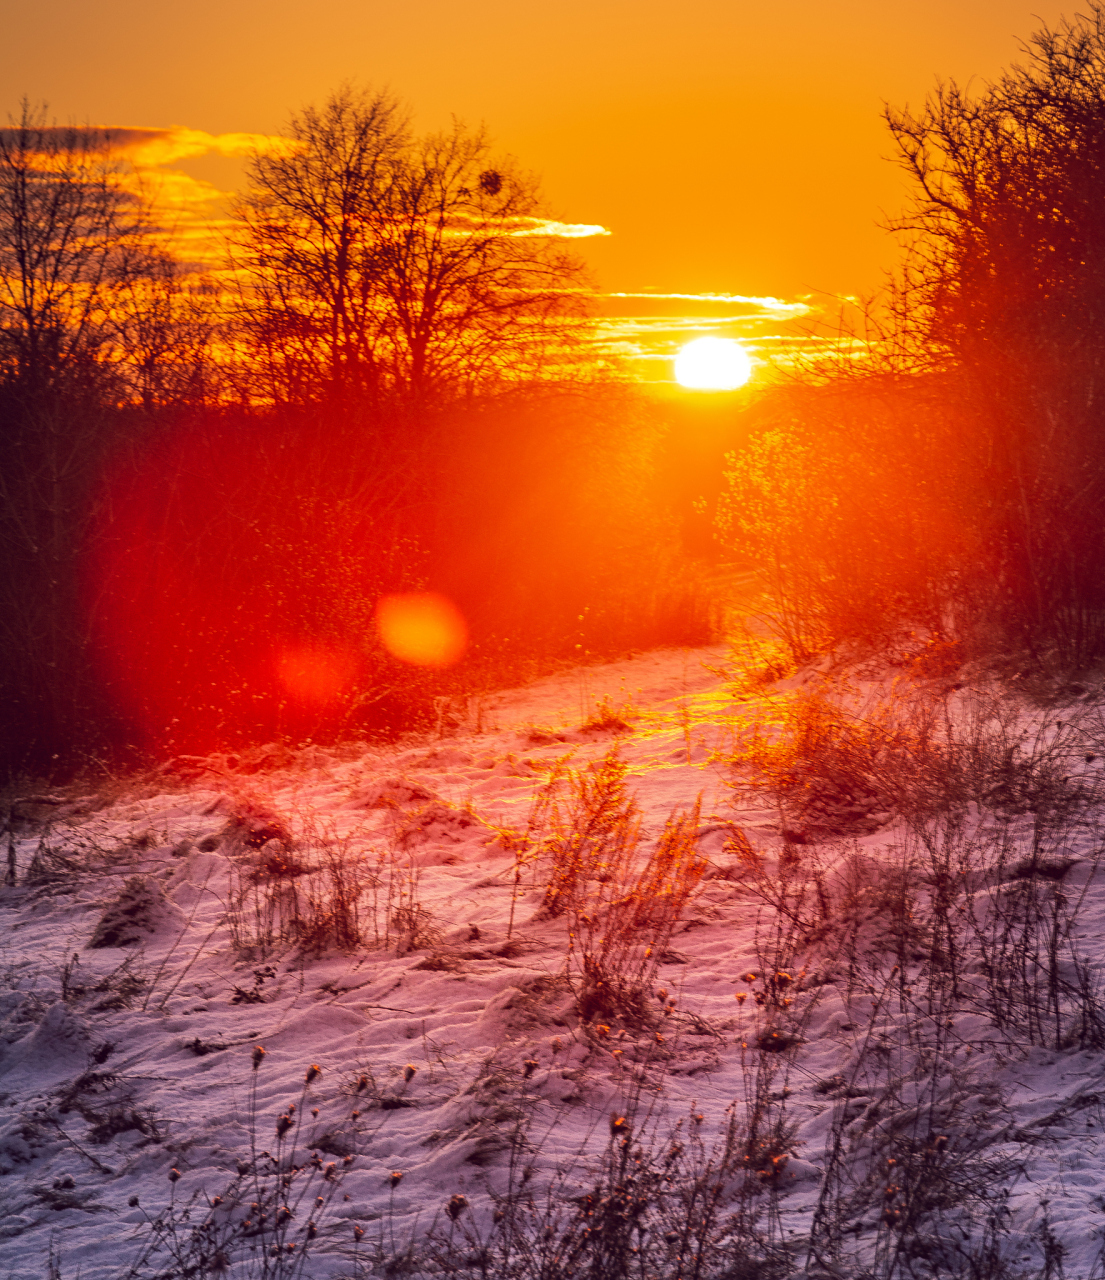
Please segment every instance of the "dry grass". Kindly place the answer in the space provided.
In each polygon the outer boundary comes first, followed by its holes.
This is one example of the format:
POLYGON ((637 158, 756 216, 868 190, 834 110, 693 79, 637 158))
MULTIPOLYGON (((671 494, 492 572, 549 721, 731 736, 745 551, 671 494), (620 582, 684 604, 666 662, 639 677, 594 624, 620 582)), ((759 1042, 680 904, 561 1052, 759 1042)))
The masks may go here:
MULTIPOLYGON (((1058 1278, 1063 1248, 1046 1220, 1013 1224, 1008 1205, 1016 1157, 994 1151, 990 1122, 1004 1104, 1000 1092, 971 1068, 973 1043, 960 1028, 986 1018, 985 1040, 1011 1055, 1033 1044, 1056 1050, 1105 1047, 1105 996, 1079 942, 1079 919, 1101 844, 1094 814, 1102 796, 1092 764, 1105 736, 1090 716, 1060 709, 1028 717, 1001 692, 948 689, 956 654, 924 652, 922 682, 903 678, 880 703, 826 679, 769 699, 764 714, 748 720, 723 757, 737 798, 770 803, 782 817, 783 846, 760 847, 734 827, 729 843, 735 878, 756 903, 755 967, 738 993, 743 1091, 723 1118, 698 1114, 662 1131, 632 1091, 602 1153, 535 1183, 519 1075, 509 1184, 484 1232, 455 1196, 428 1242, 391 1243, 380 1263, 400 1275, 492 1280, 776 1280, 799 1275, 871 1280, 1058 1278), (788 1095, 801 1081, 800 1054, 811 1015, 830 986, 848 1009, 850 1038, 842 1041, 839 1068, 817 1088, 830 1114, 812 1224, 808 1240, 792 1241, 780 1217, 797 1155, 788 1095), (855 841, 893 816, 901 822, 891 846, 876 851, 855 841)), ((564 970, 585 1037, 635 1034, 661 1064, 681 1022, 672 999, 657 987, 657 967, 702 879, 706 861, 697 853, 698 809, 672 816, 654 840, 647 839, 616 748, 590 765, 561 760, 538 791, 524 829, 498 833, 514 859, 515 892, 525 875, 544 888, 542 914, 566 928, 564 970)), ((372 840, 309 817, 244 806, 225 830, 235 877, 227 915, 238 947, 255 955, 290 944, 310 953, 365 946, 417 949, 441 938, 420 897, 413 831, 419 816, 396 806, 390 838, 372 840)), ((241 1248, 242 1224, 229 1212, 182 1216, 159 1218, 139 1275, 217 1274, 219 1250, 241 1248)), ((323 1171, 300 1166, 289 1185, 277 1157, 255 1157, 223 1203, 265 1202, 280 1222, 281 1195, 323 1171)), ((277 1252, 271 1275, 306 1275, 299 1258, 277 1252)))
POLYGON ((697 852, 698 809, 671 817, 649 853, 644 853, 639 810, 626 785, 626 765, 615 747, 596 762, 575 770, 563 761, 539 794, 525 835, 519 837, 515 871, 516 881, 527 862, 546 878, 542 914, 547 918, 568 917, 566 971, 580 1016, 586 1021, 612 1021, 639 1027, 652 1024, 652 993, 657 967, 676 926, 694 894, 707 865, 697 852))
POLYGON ((408 834, 411 816, 396 813, 389 838, 381 840, 358 830, 339 832, 335 825, 312 814, 300 815, 294 826, 298 835, 268 840, 257 849, 246 847, 233 859, 226 915, 235 948, 245 956, 263 959, 281 946, 297 946, 307 955, 318 956, 329 950, 351 951, 359 947, 397 948, 402 952, 433 945, 441 938, 432 916, 419 899, 420 872, 408 834))
POLYGON ((626 869, 641 836, 638 810, 625 785, 626 765, 615 748, 595 763, 576 770, 564 765, 550 779, 544 795, 542 815, 547 826, 542 845, 547 863, 547 875, 542 912, 550 918, 578 911, 588 895, 588 882, 610 883, 615 878, 624 879, 626 869))
POLYGON ((766 711, 746 723, 724 756, 738 800, 766 804, 780 814, 784 844, 762 849, 735 830, 729 844, 736 876, 759 900, 757 946, 760 970, 745 997, 753 1018, 745 1042, 763 1051, 776 1036, 793 1042, 816 983, 831 982, 844 1000, 853 1029, 840 1071, 823 1089, 835 1102, 806 1268, 812 1274, 895 1280, 899 1277, 1059 1277, 1063 1247, 1045 1222, 1013 1221, 1007 1202, 1019 1168, 1014 1158, 992 1146, 993 1115, 1004 1106, 998 1089, 972 1071, 973 1054, 993 1049, 1015 1055, 1032 1045, 1060 1051, 1105 1044, 1105 992, 1080 943, 1080 916, 1100 858, 1100 774, 1092 768, 1103 738, 1095 713, 1070 707, 1028 707, 998 689, 951 689, 943 679, 959 660, 955 653, 925 652, 925 682, 901 679, 883 701, 862 703, 854 689, 825 679, 771 698, 766 711), (893 843, 879 850, 853 843, 892 815, 900 821, 893 843), (964 1037, 981 1013, 986 1025, 977 1042, 964 1037))
POLYGON ((580 731, 587 733, 610 733, 620 735, 629 732, 634 724, 640 717, 640 713, 629 700, 619 704, 612 701, 607 695, 595 702, 593 711, 581 722, 580 731))
POLYGON ((696 1110, 670 1128, 657 1124, 644 1106, 634 1105, 609 1116, 609 1138, 601 1155, 562 1170, 541 1187, 531 1183, 532 1165, 514 1158, 507 1191, 494 1197, 493 1227, 482 1233, 465 1217, 431 1236, 427 1249, 407 1252, 408 1275, 473 1280, 716 1280, 778 1280, 793 1273, 793 1250, 783 1241, 775 1210, 778 1192, 750 1163, 748 1152, 756 1143, 734 1107, 710 1122, 696 1110))
POLYGON ((566 970, 574 992, 577 1012, 585 1022, 607 1021, 637 1028, 650 1025, 655 1019, 654 991, 658 967, 670 944, 671 937, 698 888, 707 864, 696 849, 699 813, 697 805, 690 813, 673 815, 643 862, 636 858, 636 844, 628 848, 621 864, 607 865, 608 879, 595 880, 589 896, 572 908, 566 970))
POLYGON ((1099 783, 1080 766, 1097 728, 1087 715, 1060 709, 1037 716, 1031 730, 1025 726, 1024 707, 998 689, 968 690, 900 678, 884 694, 866 693, 844 680, 814 676, 802 687, 765 696, 733 726, 729 745, 714 755, 727 768, 736 803, 770 801, 794 843, 822 842, 833 838, 869 834, 897 815, 914 827, 975 806, 1002 819, 1032 814, 1050 823, 1084 812, 1099 798, 1099 783))
POLYGON ((332 1207, 354 1156, 326 1163, 315 1150, 307 1159, 307 1149, 318 1140, 306 1118, 320 1069, 312 1065, 304 1072, 304 1082, 294 1102, 281 1115, 262 1118, 258 1102, 258 1074, 265 1069, 264 1050, 258 1045, 254 1050, 249 1092, 249 1158, 238 1160, 238 1174, 215 1196, 198 1189, 187 1199, 177 1200, 176 1185, 182 1175, 174 1168, 166 1171, 172 1194, 168 1205, 154 1216, 146 1215, 143 1245, 119 1280, 177 1280, 181 1277, 249 1276, 259 1280, 300 1280, 311 1275, 311 1256, 319 1239, 333 1235, 332 1207), (276 1131, 259 1126, 272 1122, 276 1131))

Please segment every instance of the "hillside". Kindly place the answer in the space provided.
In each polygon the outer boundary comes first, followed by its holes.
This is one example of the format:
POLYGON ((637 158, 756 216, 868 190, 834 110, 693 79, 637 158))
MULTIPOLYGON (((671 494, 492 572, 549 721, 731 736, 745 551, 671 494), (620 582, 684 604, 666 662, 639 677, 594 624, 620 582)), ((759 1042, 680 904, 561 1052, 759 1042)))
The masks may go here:
POLYGON ((958 685, 922 654, 893 668, 743 682, 716 650, 663 651, 554 677, 451 711, 437 736, 392 746, 261 748, 241 756, 191 760, 84 795, 17 795, 9 823, 15 883, 0 890, 0 1272, 14 1279, 180 1275, 451 1275, 511 1277, 1090 1276, 1105 1207, 1105 1153, 1098 1154, 1105 1089, 1100 773, 1105 736, 1094 689, 1071 685, 1044 698, 958 685))

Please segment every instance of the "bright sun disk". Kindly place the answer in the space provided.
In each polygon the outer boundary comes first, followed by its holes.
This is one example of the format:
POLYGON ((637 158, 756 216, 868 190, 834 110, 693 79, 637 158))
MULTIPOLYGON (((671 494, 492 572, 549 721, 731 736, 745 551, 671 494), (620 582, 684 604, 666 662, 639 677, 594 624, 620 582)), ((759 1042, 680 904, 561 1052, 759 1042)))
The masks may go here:
POLYGON ((752 362, 743 346, 737 340, 706 336, 692 341, 683 346, 675 357, 674 370, 676 381, 685 388, 704 390, 734 390, 747 382, 752 372, 752 362))

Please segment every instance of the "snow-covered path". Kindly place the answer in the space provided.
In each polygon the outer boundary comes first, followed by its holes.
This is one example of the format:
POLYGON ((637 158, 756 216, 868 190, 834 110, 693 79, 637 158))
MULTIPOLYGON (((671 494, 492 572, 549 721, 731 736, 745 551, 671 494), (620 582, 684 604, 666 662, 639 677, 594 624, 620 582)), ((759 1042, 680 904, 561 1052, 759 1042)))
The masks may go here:
MULTIPOLYGON (((712 1135, 755 1086, 755 1039, 767 1024, 741 975, 765 969, 764 904, 725 848, 729 823, 738 822, 770 858, 781 844, 768 812, 735 813, 721 767, 711 762, 732 711, 716 650, 659 652, 542 680, 468 708, 471 730, 390 748, 307 749, 264 773, 225 769, 217 759, 189 780, 124 788, 110 805, 91 795, 58 805, 26 804, 16 850, 19 884, 0 891, 0 1271, 18 1280, 44 1276, 51 1239, 64 1277, 103 1280, 123 1274, 150 1241, 149 1223, 170 1204, 179 1243, 184 1208, 201 1220, 215 1197, 263 1176, 264 1152, 299 1163, 284 1240, 312 1249, 308 1276, 322 1280, 395 1253, 434 1223, 448 1229, 450 1198, 464 1196, 466 1222, 485 1224, 523 1149, 539 1180, 604 1148, 610 1115, 627 1111, 658 1132, 691 1114, 712 1135), (580 769, 618 741, 648 846, 673 812, 701 803, 699 847, 710 867, 656 974, 670 1005, 664 1034, 634 1035, 579 1022, 563 977, 568 926, 540 911, 545 891, 528 867, 516 885, 509 830, 520 831, 557 761, 580 769), (375 869, 358 907, 365 945, 312 956, 290 943, 263 947, 266 882, 298 893, 300 911, 328 856, 375 869), (284 876, 251 882, 241 868, 275 856, 299 863, 284 876), (628 727, 579 728, 604 702, 628 727), (408 906, 406 935, 389 924, 388 907, 408 906), (269 822, 276 844, 253 838, 269 822)), ((1049 1222, 1070 1246, 1067 1276, 1088 1273, 1099 1219, 1105 1225, 1105 1152, 1099 1152, 1105 1057, 1099 1049, 1015 1052, 976 1023, 956 1029, 965 1046, 960 1093, 988 1152, 1023 1164, 1014 1199, 1025 1220, 1050 1195, 1049 1222)), ((783 1236, 799 1241, 808 1233, 834 1118, 850 1106, 859 1129, 876 1118, 877 1087, 832 1091, 870 1032, 874 998, 827 971, 806 986, 793 1054, 780 1057, 776 1087, 791 1128, 779 1203, 783 1236)), ((1097 963, 1105 946, 1097 885, 1088 886, 1084 916, 1097 963)), ((851 859, 892 847, 899 837, 891 827, 850 841, 851 859)))

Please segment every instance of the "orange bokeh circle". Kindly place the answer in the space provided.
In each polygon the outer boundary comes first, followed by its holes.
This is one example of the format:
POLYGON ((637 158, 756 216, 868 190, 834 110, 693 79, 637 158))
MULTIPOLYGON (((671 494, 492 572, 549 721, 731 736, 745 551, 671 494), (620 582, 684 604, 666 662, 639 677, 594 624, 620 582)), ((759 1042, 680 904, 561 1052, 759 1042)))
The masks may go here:
POLYGON ((440 594, 427 592, 395 594, 381 597, 376 606, 376 623, 381 642, 387 651, 397 659, 419 667, 443 668, 455 664, 464 653, 468 641, 467 626, 461 613, 451 601, 440 594))

